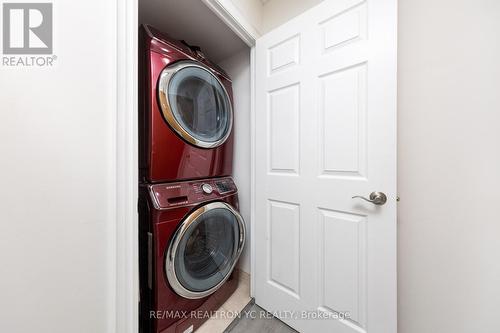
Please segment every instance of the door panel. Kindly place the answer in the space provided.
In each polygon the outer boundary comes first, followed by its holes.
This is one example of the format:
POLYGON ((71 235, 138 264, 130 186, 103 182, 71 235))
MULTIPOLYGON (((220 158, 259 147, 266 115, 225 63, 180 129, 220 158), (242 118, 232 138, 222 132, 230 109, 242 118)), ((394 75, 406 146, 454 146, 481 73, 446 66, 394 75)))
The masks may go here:
POLYGON ((268 218, 269 228, 268 232, 269 236, 269 275, 268 279, 277 288, 285 292, 298 299, 300 298, 299 281, 300 263, 299 259, 300 208, 297 204, 269 200, 269 216, 268 218))
POLYGON ((256 198, 255 232, 256 242, 255 296, 257 304, 274 313, 288 311, 282 320, 301 332, 364 332, 387 333, 396 332, 396 29, 396 0, 326 0, 319 5, 272 31, 258 40, 256 47, 256 198), (380 206, 352 197, 358 195, 368 197, 372 191, 383 191, 388 197, 387 204, 380 206), (316 313, 329 319, 313 319, 316 313), (348 318, 338 318, 339 313, 348 313, 348 318))
POLYGON ((295 35, 269 48, 269 76, 273 75, 279 72, 299 64, 299 56, 300 42, 299 35, 295 35))
POLYGON ((341 70, 328 73, 320 77, 320 99, 319 120, 321 137, 319 138, 320 144, 321 174, 327 176, 349 176, 362 177, 366 170, 366 64, 361 64, 341 70))
POLYGON ((337 48, 339 48, 350 42, 356 42, 362 39, 365 39, 367 35, 367 28, 366 3, 362 2, 339 13, 336 13, 320 23, 321 34, 323 38, 322 48, 324 53, 333 51, 337 48))
POLYGON ((268 93, 268 118, 269 129, 268 136, 270 139, 269 154, 268 158, 270 162, 270 166, 269 171, 277 174, 283 173, 292 174, 299 174, 299 97, 300 87, 297 85, 293 85, 274 90, 268 93))
POLYGON ((332 312, 339 311, 348 311, 352 321, 357 323, 360 327, 364 327, 366 315, 366 274, 366 217, 362 216, 324 209, 319 209, 320 219, 321 248, 320 261, 320 294, 322 298, 320 305, 324 311, 332 312))

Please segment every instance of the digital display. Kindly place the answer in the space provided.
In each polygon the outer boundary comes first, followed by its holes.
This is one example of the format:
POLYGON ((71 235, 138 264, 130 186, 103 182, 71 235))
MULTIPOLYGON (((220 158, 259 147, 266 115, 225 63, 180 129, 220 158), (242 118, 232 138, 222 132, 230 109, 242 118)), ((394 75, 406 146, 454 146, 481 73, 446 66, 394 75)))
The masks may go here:
POLYGON ((223 193, 228 192, 232 190, 231 186, 227 186, 229 185, 223 182, 217 182, 216 185, 219 192, 219 193, 223 193))

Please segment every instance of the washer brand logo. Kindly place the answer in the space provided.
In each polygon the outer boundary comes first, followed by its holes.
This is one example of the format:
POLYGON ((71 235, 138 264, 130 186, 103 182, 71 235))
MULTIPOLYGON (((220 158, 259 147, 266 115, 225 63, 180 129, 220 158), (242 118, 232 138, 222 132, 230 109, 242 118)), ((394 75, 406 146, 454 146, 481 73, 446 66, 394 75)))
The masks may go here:
POLYGON ((53 53, 53 3, 3 3, 3 55, 19 55, 17 56, 4 56, 2 60, 2 65, 7 66, 51 66, 56 57, 54 56, 32 56, 30 57, 22 55, 49 55, 53 53))

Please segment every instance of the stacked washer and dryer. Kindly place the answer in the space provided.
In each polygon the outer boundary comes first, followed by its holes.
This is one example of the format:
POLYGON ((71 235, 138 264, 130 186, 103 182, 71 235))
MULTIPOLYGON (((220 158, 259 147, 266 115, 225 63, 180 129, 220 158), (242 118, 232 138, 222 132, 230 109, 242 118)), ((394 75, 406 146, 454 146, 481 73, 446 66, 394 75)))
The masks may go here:
POLYGON ((140 302, 140 332, 148 333, 192 332, 236 290, 238 278, 234 269, 243 248, 245 237, 244 221, 238 211, 237 189, 231 177, 233 152, 233 117, 231 80, 223 70, 206 59, 198 48, 169 38, 152 27, 146 25, 141 27, 139 61, 139 147, 139 238, 140 302))

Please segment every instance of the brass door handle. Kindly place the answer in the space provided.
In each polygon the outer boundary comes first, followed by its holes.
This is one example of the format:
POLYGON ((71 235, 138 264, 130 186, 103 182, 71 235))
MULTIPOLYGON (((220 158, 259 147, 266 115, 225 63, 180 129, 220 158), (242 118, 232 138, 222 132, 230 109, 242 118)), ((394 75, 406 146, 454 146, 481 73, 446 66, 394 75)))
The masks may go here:
POLYGON ((354 196, 351 198, 359 198, 376 205, 384 205, 387 201, 387 196, 382 192, 374 192, 370 193, 369 199, 362 196, 354 196))

